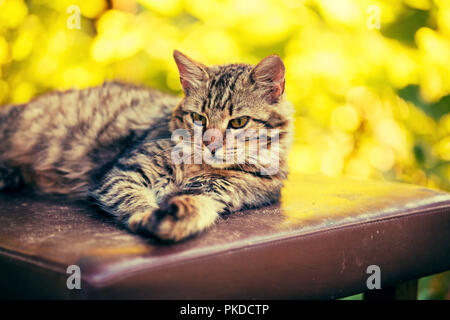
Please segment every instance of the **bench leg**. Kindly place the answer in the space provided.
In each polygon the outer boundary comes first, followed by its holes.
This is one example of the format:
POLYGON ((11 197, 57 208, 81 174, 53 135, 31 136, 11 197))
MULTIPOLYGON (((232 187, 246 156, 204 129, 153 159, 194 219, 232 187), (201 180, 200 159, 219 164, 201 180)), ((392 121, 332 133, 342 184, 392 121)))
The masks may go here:
POLYGON ((417 300, 417 288, 418 280, 414 279, 394 286, 385 288, 372 290, 368 291, 363 294, 363 299, 366 300, 417 300))

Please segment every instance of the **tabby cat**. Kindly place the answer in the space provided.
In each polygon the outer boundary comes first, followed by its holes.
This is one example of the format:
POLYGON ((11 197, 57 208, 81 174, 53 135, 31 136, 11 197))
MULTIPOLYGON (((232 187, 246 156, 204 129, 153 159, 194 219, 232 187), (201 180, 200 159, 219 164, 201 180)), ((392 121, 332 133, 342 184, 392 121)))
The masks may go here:
MULTIPOLYGON (((117 82, 107 82, 98 87, 45 94, 24 105, 7 105, 0 108, 0 190, 26 187, 42 194, 62 195, 77 199, 92 199, 105 211, 115 216, 132 231, 146 233, 162 240, 177 241, 194 235, 214 224, 220 214, 268 204, 277 200, 287 172, 286 158, 292 140, 292 106, 284 100, 285 66, 277 55, 268 56, 255 66, 244 64, 232 64, 216 66, 206 66, 191 59, 175 50, 174 58, 178 68, 184 97, 180 98, 158 91, 117 82), (264 129, 278 132, 278 170, 270 175, 259 170, 265 165, 245 158, 243 163, 215 163, 174 161, 173 152, 178 142, 171 133, 181 129, 189 133, 213 129, 224 135, 222 143, 227 140, 227 132, 237 133, 250 129, 264 129)), ((214 149, 205 139, 193 144, 211 157, 225 149, 216 143, 214 149)), ((267 141, 269 147, 273 137, 269 135, 267 141)), ((240 147, 244 146, 252 139, 247 139, 240 147)), ((232 152, 239 152, 238 144, 232 152)), ((265 161, 273 162, 272 158, 265 161)))

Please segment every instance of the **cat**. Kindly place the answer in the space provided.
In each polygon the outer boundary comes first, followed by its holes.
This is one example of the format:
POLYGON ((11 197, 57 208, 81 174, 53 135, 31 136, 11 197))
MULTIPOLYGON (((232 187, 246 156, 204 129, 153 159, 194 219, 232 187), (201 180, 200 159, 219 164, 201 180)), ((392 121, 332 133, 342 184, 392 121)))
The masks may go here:
MULTIPOLYGON (((214 224, 220 215, 276 202, 288 173, 286 162, 292 139, 293 121, 292 117, 293 107, 284 97, 285 79, 285 66, 278 55, 267 56, 255 66, 244 64, 206 66, 175 50, 173 54, 179 73, 183 97, 179 97, 148 88, 117 82, 106 82, 102 85, 80 90, 56 91, 42 95, 23 105, 7 105, 0 108, 0 189, 9 190, 25 187, 41 194, 61 195, 75 199, 91 199, 103 210, 113 215, 133 232, 142 233, 167 241, 179 241, 196 235, 214 224), (270 174, 264 173, 262 164, 245 158, 243 163, 216 163, 174 161, 174 148, 178 145, 172 134, 179 129, 193 135, 195 130, 204 132, 212 128, 222 134, 264 129, 269 132, 277 131, 277 170, 270 174)), ((223 148, 223 142, 227 140, 226 134, 221 143, 211 147, 215 139, 189 144, 211 156, 229 151, 242 154, 242 150, 223 148)), ((266 141, 270 147, 273 137, 269 135, 266 141)), ((247 145, 251 139, 247 138, 240 147, 247 145)), ((272 157, 265 161, 274 162, 272 157)))

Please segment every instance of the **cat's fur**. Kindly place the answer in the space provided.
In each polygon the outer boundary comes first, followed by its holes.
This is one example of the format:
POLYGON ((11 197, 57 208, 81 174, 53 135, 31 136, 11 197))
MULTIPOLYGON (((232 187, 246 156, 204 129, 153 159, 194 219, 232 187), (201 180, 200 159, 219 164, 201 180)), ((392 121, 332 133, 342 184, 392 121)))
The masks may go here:
POLYGON ((149 233, 161 239, 180 240, 203 230, 214 223, 219 214, 268 204, 277 200, 287 172, 286 158, 291 143, 292 123, 291 105, 283 99, 284 85, 284 66, 279 56, 270 56, 261 61, 256 67, 244 64, 235 64, 207 67, 175 51, 174 56, 180 72, 180 79, 185 95, 182 99, 159 91, 111 81, 94 88, 50 93, 39 97, 24 105, 0 107, 0 190, 26 186, 39 193, 64 195, 80 199, 93 198, 102 209, 116 216, 133 231, 149 233), (243 115, 251 117, 247 128, 274 128, 280 130, 280 160, 278 173, 271 175, 262 175, 256 164, 221 165, 172 163, 171 151, 176 142, 171 141, 171 131, 182 128, 192 132, 194 125, 190 115, 194 111, 208 118, 208 126, 224 131, 230 119, 243 115))

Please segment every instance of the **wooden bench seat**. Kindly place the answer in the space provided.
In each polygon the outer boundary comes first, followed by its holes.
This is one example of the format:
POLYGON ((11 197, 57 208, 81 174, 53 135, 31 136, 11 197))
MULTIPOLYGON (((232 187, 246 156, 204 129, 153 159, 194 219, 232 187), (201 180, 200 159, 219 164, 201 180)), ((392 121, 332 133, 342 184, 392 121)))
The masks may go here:
POLYGON ((4 298, 132 298, 155 299, 285 299, 333 299, 367 291, 368 267, 374 265, 380 268, 381 288, 388 288, 403 282, 450 269, 450 194, 412 185, 384 182, 367 182, 292 174, 283 191, 281 203, 269 207, 232 214, 221 218, 213 228, 197 237, 177 244, 163 245, 119 227, 107 216, 101 214, 91 205, 47 198, 26 194, 0 194, 0 295, 4 298), (81 289, 68 290, 66 283, 68 265, 78 265, 81 271, 81 289))

